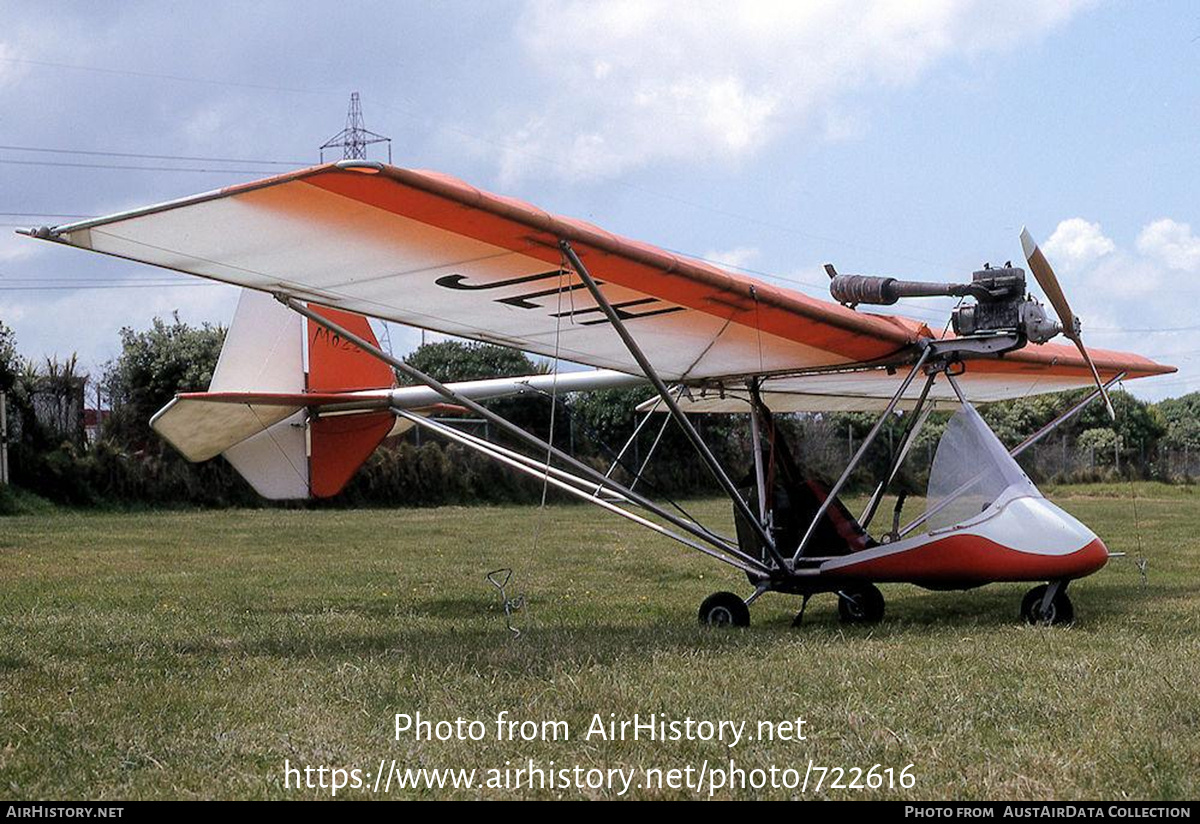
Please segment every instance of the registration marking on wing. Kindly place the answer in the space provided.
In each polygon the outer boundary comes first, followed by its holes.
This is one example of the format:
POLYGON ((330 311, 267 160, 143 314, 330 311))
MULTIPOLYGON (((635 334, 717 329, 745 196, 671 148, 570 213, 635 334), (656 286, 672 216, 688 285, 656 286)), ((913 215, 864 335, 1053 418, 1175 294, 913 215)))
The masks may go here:
MULTIPOLYGON (((539 299, 571 293, 587 287, 567 270, 559 269, 540 273, 481 283, 469 283, 466 275, 455 273, 438 277, 435 282, 439 287, 460 291, 477 292, 541 282, 557 279, 559 284, 551 288, 541 288, 531 291, 495 298, 494 302, 525 309, 546 308, 539 299), (564 277, 568 282, 562 284, 564 277)), ((643 297, 616 302, 611 304, 619 319, 626 321, 684 311, 685 307, 671 304, 654 297, 643 297), (628 311, 637 307, 640 311, 628 311)), ((548 316, 556 319, 569 318, 573 320, 582 316, 588 318, 578 321, 579 325, 590 326, 610 323, 599 305, 577 308, 572 297, 572 306, 568 310, 553 312, 548 316)), ((603 281, 597 281, 597 286, 604 286, 603 281)))

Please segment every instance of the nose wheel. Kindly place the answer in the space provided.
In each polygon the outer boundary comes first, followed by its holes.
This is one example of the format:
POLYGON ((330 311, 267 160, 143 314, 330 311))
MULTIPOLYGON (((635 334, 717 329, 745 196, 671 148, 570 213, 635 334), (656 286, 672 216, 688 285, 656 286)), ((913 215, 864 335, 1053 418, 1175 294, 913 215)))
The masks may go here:
POLYGON ((837 591, 839 617, 843 623, 854 624, 875 623, 880 621, 884 614, 885 606, 884 597, 878 588, 870 583, 842 588, 837 591))
POLYGON ((698 618, 701 626, 720 627, 737 626, 735 627, 747 627, 750 623, 749 609, 744 600, 736 594, 729 592, 717 592, 706 598, 700 606, 698 618))
POLYGON ((1074 619, 1073 606, 1065 590, 1065 584, 1057 582, 1051 584, 1038 586, 1030 590, 1021 601, 1021 617, 1026 623, 1055 625, 1071 623, 1074 619))

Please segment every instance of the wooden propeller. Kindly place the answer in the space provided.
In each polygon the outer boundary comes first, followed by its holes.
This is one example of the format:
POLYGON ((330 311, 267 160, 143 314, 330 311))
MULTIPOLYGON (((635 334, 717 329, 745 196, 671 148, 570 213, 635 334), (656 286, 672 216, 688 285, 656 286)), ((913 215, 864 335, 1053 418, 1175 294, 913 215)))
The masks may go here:
POLYGON ((1109 415, 1115 421, 1116 415, 1111 400, 1095 365, 1082 341, 1080 321, 1072 311, 1056 276, 1045 256, 1027 230, 1023 226, 1020 237, 1024 253, 1031 271, 1041 287, 1046 297, 1057 313, 1063 328, 1062 334, 1074 343, 1090 370, 1102 396, 1109 415))

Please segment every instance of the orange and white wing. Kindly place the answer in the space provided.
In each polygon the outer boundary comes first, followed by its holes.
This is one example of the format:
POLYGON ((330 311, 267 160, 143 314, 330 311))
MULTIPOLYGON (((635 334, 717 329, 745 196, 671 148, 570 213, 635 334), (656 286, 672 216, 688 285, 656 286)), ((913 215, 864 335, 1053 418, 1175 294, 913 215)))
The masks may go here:
MULTIPOLYGON (((361 162, 343 162, 303 170, 139 210, 59 227, 48 236, 67 244, 246 287, 283 294, 348 311, 605 368, 637 373, 637 366, 577 278, 563 267, 558 240, 569 240, 665 380, 737 387, 749 376, 909 362, 919 338, 932 334, 925 325, 905 318, 866 314, 748 278, 501 196, 484 192, 448 176, 361 162)), ((987 398, 1087 385, 1074 374, 1083 365, 1077 354, 1046 346, 989 364, 1007 376, 978 383, 987 398), (1057 379, 1038 385, 1034 373, 1057 379)), ((1098 353, 1097 365, 1106 378, 1123 369, 1136 377, 1172 370, 1131 355, 1098 353)), ((851 388, 872 397, 891 395, 896 382, 871 378, 851 388)), ((974 366, 964 386, 975 392, 974 366)))
MULTIPOLYGON (((1013 352, 998 360, 971 360, 965 372, 955 379, 971 402, 978 404, 1034 395, 1094 387, 1092 375, 1072 346, 1047 344, 1013 352)), ((896 391, 905 370, 898 373, 880 367, 791 376, 766 376, 758 387, 765 404, 774 412, 838 412, 883 411, 896 391)), ((749 392, 744 384, 731 383, 727 385, 692 387, 679 402, 687 413, 746 413, 751 409, 749 392)), ((1123 372, 1130 378, 1176 371, 1173 367, 1163 366, 1130 354, 1090 349, 1101 375, 1106 381, 1123 372)), ((928 397, 934 408, 954 408, 959 401, 948 381, 940 380, 932 385, 928 397)), ((924 388, 924 380, 913 381, 897 405, 903 410, 914 406, 924 388)), ((652 398, 639 407, 643 412, 656 407, 652 398)))

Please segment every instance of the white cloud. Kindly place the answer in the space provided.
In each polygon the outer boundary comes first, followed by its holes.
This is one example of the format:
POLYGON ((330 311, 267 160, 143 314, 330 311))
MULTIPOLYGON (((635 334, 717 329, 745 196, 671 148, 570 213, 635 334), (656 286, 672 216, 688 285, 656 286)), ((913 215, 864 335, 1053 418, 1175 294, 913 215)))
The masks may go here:
MULTIPOLYGON (((201 284, 189 279, 167 275, 163 279, 177 279, 180 285, 155 288, 67 289, 48 291, 19 291, 0 293, 0 316, 15 330, 19 349, 24 356, 37 360, 50 356, 65 357, 74 352, 79 354, 81 370, 95 376, 101 374, 105 362, 120 353, 120 327, 129 326, 141 330, 149 327, 154 316, 169 320, 177 310, 182 321, 195 324, 208 320, 229 324, 240 290, 230 286, 201 284)), ((125 285, 136 285, 135 279, 125 285)))
POLYGON ((702 255, 703 259, 723 266, 734 268, 743 268, 759 257, 760 253, 758 248, 742 246, 726 250, 709 250, 702 255))
POLYGON ((1114 251, 1116 247, 1114 242, 1104 235, 1099 224, 1087 221, 1081 218, 1071 218, 1061 221, 1044 246, 1044 252, 1059 265, 1071 267, 1085 266, 1114 251))
POLYGON ((666 0, 531 0, 518 26, 528 61, 547 92, 532 97, 506 128, 501 173, 505 179, 549 173, 575 180, 604 179, 653 162, 708 161, 733 164, 783 135, 839 140, 862 131, 861 116, 844 124, 826 119, 825 112, 839 110, 839 99, 865 89, 912 86, 938 62, 1009 50, 1032 41, 1069 18, 1083 3, 1076 0, 1014 0, 1000 5, 984 0, 947 0, 919 3, 884 0, 693 2, 685 8, 666 0))
MULTIPOLYGON (((26 238, 19 235, 10 227, 0 227, 0 264, 5 264, 21 260, 29 257, 34 253, 33 243, 26 238)), ((0 278, 4 277, 6 273, 0 269, 0 278)), ((31 223, 36 222, 36 219, 26 221, 31 223)))
POLYGON ((1194 235, 1189 224, 1165 218, 1154 221, 1145 227, 1137 238, 1137 247, 1139 251, 1166 264, 1171 269, 1192 272, 1200 271, 1200 238, 1194 235))
POLYGON ((211 145, 213 140, 227 129, 230 120, 224 106, 209 104, 185 113, 180 117, 180 131, 186 138, 189 145, 211 145))
MULTIPOLYGON (((1200 270, 1200 249, 1188 226, 1165 218, 1144 226, 1138 236, 1135 249, 1124 248, 1103 234, 1098 224, 1076 216, 1061 222, 1043 248, 1074 311, 1082 320, 1083 337, 1090 348, 1136 352, 1162 362, 1189 369, 1200 347, 1200 331, 1195 330, 1195 290, 1180 282, 1177 270, 1190 266, 1200 270), (1158 300, 1169 285, 1179 291, 1178 300, 1158 300)), ((1179 394, 1194 388, 1177 376, 1132 383, 1129 388, 1141 397, 1155 398, 1179 394)))

